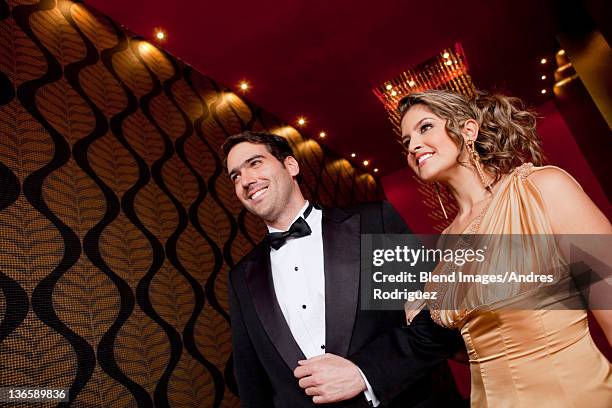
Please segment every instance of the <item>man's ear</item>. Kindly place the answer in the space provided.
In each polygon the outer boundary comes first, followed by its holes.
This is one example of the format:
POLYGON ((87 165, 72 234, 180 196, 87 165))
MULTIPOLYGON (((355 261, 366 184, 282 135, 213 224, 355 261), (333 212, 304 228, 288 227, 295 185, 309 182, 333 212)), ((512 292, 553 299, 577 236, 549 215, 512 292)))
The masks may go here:
POLYGON ((287 169, 292 177, 296 177, 299 173, 300 171, 299 164, 296 159, 292 156, 289 156, 284 159, 284 164, 287 169))
POLYGON ((469 118, 471 119, 466 120, 463 127, 462 133, 463 137, 467 140, 467 139, 476 140, 477 136, 478 136, 479 128, 478 122, 476 120, 469 118))

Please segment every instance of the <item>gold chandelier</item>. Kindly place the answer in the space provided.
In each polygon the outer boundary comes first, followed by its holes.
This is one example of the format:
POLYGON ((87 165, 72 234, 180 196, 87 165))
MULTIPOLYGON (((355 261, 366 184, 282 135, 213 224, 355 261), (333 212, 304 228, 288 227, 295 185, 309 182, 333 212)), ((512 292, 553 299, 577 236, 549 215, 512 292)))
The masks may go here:
POLYGON ((399 135, 400 118, 397 112, 397 105, 400 99, 412 92, 418 92, 430 89, 449 89, 472 97, 475 93, 475 89, 468 71, 468 63, 460 43, 455 43, 453 47, 446 48, 437 55, 387 81, 373 89, 374 94, 385 107, 395 132, 399 135))

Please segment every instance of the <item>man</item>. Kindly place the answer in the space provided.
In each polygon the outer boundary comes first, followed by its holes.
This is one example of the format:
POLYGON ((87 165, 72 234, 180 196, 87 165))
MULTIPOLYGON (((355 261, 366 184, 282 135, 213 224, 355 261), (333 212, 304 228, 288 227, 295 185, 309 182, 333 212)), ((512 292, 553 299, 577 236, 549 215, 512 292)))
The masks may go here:
POLYGON ((230 271, 230 307, 235 370, 242 406, 294 408, 343 401, 335 406, 352 407, 371 406, 422 407, 447 406, 458 399, 454 386, 443 389, 434 387, 430 370, 435 367, 449 378, 445 359, 461 341, 456 334, 436 326, 425 312, 420 313, 407 328, 403 312, 364 311, 359 309, 360 233, 408 233, 408 228, 388 203, 365 204, 351 211, 335 209, 318 209, 304 199, 297 181, 299 166, 287 141, 282 137, 264 133, 244 132, 227 139, 223 146, 229 178, 234 184, 237 197, 248 210, 262 219, 270 231, 267 237, 230 271))

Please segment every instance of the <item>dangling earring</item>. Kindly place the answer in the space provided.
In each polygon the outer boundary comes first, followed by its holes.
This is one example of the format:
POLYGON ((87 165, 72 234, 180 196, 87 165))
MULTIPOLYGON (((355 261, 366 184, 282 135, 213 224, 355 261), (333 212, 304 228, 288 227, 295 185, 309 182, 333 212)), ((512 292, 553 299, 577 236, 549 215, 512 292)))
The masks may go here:
POLYGON ((466 143, 466 147, 470 156, 471 160, 473 163, 481 180, 482 183, 487 190, 491 191, 491 187, 492 183, 488 180, 484 173, 480 162, 480 158, 478 153, 475 148, 474 140, 468 138, 466 143))
POLYGON ((439 184, 436 182, 434 182, 434 186, 436 191, 438 200, 443 213, 445 219, 448 220, 448 217, 443 204, 440 193, 439 188, 439 184))

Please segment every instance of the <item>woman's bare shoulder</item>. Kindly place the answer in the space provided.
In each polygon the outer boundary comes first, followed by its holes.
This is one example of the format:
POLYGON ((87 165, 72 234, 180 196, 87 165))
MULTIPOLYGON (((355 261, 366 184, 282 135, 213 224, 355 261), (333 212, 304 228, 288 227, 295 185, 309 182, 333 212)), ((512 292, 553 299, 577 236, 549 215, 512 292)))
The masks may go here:
POLYGON ((533 167, 527 179, 536 187, 540 194, 546 208, 554 233, 559 234, 587 234, 610 233, 610 223, 604 215, 587 195, 579 183, 567 172, 559 167, 551 166, 533 167))
POLYGON ((566 190, 574 190, 582 192, 583 190, 579 183, 566 171, 559 167, 553 166, 542 166, 540 167, 532 166, 528 176, 529 180, 535 184, 541 191, 544 190, 552 192, 558 192, 559 189, 566 190))

